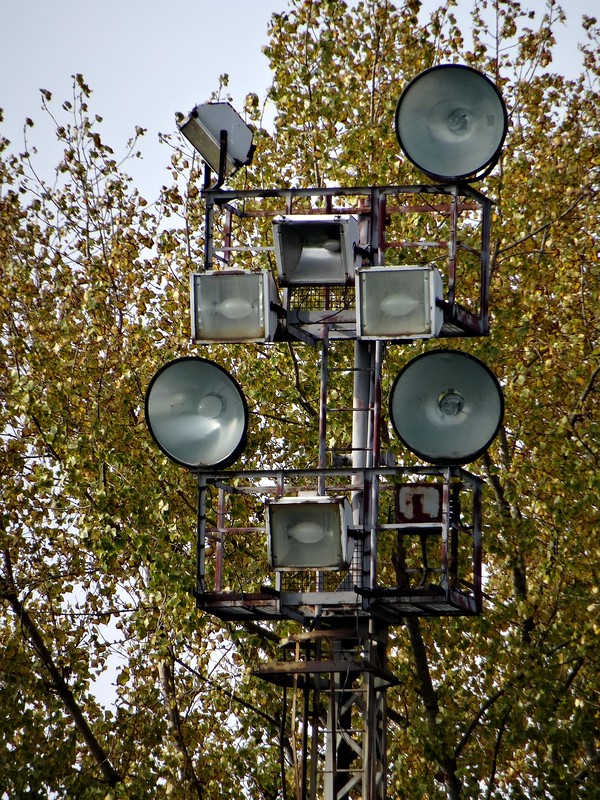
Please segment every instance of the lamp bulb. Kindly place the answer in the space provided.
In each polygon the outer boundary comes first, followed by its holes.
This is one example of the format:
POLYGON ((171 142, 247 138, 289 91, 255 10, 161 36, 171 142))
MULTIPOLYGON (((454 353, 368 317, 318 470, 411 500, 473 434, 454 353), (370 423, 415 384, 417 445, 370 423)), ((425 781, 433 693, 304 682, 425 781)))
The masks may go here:
POLYGON ((228 319, 235 320, 242 319, 250 314, 252 310, 252 303, 245 299, 240 297, 231 297, 216 305, 217 312, 228 319))
POLYGON ((309 544, 321 541, 324 537, 323 527, 317 523, 307 521, 303 521, 288 527, 287 531, 289 536, 304 544, 309 544))
POLYGON ((472 114, 465 108, 458 107, 450 112, 447 119, 448 129, 457 136, 463 136, 469 134, 473 126, 472 114))
POLYGON ((438 406, 443 415, 453 417, 459 414, 462 410, 464 406, 464 396, 454 389, 447 389, 438 396, 438 406))
POLYGON ((382 301, 380 305, 383 312, 389 316, 398 317, 406 316, 412 313, 419 305, 417 300, 403 294, 397 293, 386 296, 382 301))
POLYGON ((199 401, 197 410, 201 416, 207 419, 214 419, 222 415, 224 408, 223 398, 219 395, 212 393, 206 395, 199 401))

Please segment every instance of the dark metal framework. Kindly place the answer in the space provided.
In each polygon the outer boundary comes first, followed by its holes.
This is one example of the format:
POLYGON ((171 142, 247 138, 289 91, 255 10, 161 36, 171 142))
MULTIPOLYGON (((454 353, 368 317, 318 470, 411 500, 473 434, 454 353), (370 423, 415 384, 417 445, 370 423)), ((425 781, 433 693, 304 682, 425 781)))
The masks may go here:
MULTIPOLYGON (((197 607, 226 621, 266 623, 295 619, 305 631, 282 641, 282 661, 264 665, 255 673, 298 697, 292 708, 303 710, 289 722, 297 740, 294 768, 297 793, 308 800, 384 800, 386 796, 386 689, 395 682, 386 665, 387 629, 409 616, 475 615, 482 611, 481 535, 481 480, 461 467, 395 467, 380 452, 382 364, 386 342, 357 340, 354 289, 352 285, 281 288, 276 339, 322 347, 318 461, 315 470, 281 469, 198 473, 197 559, 195 592, 197 607), (346 496, 354 516, 349 534, 355 551, 346 571, 269 571, 263 500, 309 490, 321 496, 346 496), (335 466, 339 453, 326 447, 329 384, 334 371, 331 361, 338 340, 354 340, 354 380, 351 425, 352 440, 343 466, 335 466), (228 568, 228 553, 242 545, 253 566, 245 576, 228 568)), ((257 233, 278 214, 356 214, 359 220, 360 248, 364 266, 384 266, 393 252, 395 263, 436 265, 444 280, 442 337, 480 336, 488 333, 490 200, 467 184, 242 191, 205 188, 205 270, 229 266, 272 270, 271 247, 256 247, 257 233), (221 231, 222 243, 215 242, 215 231, 221 231)))
POLYGON ((405 616, 473 615, 480 613, 482 600, 481 551, 481 480, 460 467, 383 468, 249 471, 198 474, 198 503, 196 593, 197 606, 228 621, 294 619, 306 626, 352 624, 356 620, 376 619, 387 624, 400 624, 405 616), (318 491, 320 481, 326 480, 324 495, 354 497, 361 493, 366 511, 350 533, 355 546, 351 567, 341 572, 298 571, 269 573, 266 561, 267 544, 263 515, 264 501, 267 496, 281 497, 302 491, 318 491), (238 576, 241 585, 232 589, 225 586, 232 578, 223 576, 228 552, 232 552, 241 536, 254 564, 264 566, 252 576, 238 576), (234 524, 241 508, 254 525, 234 524), (427 510, 425 500, 434 496, 433 510, 427 510))
MULTIPOLYGON (((374 265, 384 265, 387 252, 397 251, 404 264, 415 258, 421 263, 437 263, 445 277, 445 297, 441 303, 445 320, 440 335, 445 337, 486 335, 489 330, 489 292, 491 201, 470 185, 454 184, 343 188, 246 190, 205 189, 203 193, 206 202, 205 269, 231 264, 233 258, 250 252, 254 258, 273 248, 258 247, 250 242, 240 245, 233 245, 234 220, 238 226, 237 236, 243 235, 243 222, 255 224, 280 214, 308 213, 313 214, 357 214, 365 232, 362 244, 366 261, 374 265), (224 212, 222 247, 214 244, 215 221, 220 211, 224 212), (419 229, 423 234, 415 240, 403 229, 409 220, 411 233, 419 229), (388 228, 394 237, 388 238, 388 228)), ((301 291, 288 289, 282 292, 286 323, 281 337, 308 341, 321 338, 325 320, 329 339, 355 339, 355 313, 352 287, 324 289, 318 286, 311 294, 303 286, 301 291)), ((256 233, 251 226, 249 237, 256 233)))

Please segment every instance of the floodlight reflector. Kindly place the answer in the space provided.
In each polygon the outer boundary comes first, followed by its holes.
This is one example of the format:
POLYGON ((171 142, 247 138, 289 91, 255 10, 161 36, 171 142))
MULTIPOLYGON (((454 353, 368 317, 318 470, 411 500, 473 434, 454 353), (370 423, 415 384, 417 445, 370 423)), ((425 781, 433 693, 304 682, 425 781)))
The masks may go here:
POLYGON ((286 497, 267 501, 267 527, 270 565, 277 571, 315 570, 334 571, 349 567, 351 556, 349 548, 348 529, 351 516, 350 506, 346 498, 314 497, 286 497))
POLYGON ((241 389, 233 377, 219 365, 205 359, 194 357, 183 357, 167 363, 153 377, 148 387, 145 401, 146 423, 156 444, 171 460, 191 469, 205 469, 227 466, 237 459, 245 446, 248 422, 248 411, 246 401, 241 389))
POLYGON ((224 170, 223 177, 232 173, 240 167, 251 163, 254 150, 252 143, 253 134, 251 129, 228 102, 210 102, 196 106, 178 127, 183 136, 188 140, 215 173, 219 173, 221 154, 221 131, 225 131, 227 135, 224 170))
POLYGON ((408 449, 426 461, 443 464, 461 464, 473 461, 487 449, 497 434, 503 419, 504 403, 502 391, 498 381, 489 368, 477 358, 464 352, 451 350, 435 350, 420 355, 410 361, 396 377, 391 391, 389 405, 390 416, 395 432, 408 449))
POLYGON ((426 266, 404 266, 400 267, 372 267, 356 270, 356 285, 357 335, 362 340, 383 339, 388 340, 428 338, 438 336, 443 323, 443 314, 441 306, 443 288, 441 275, 437 269, 426 266))
POLYGON ((505 104, 495 84, 485 74, 465 65, 446 64, 430 68, 413 79, 404 90, 397 104, 395 123, 397 138, 404 153, 416 166, 432 177, 447 180, 469 179, 476 180, 484 176, 497 162, 507 130, 508 120, 505 104))
POLYGON ((275 253, 280 286, 307 285, 338 285, 351 284, 354 280, 355 268, 361 265, 362 257, 354 251, 359 242, 359 231, 357 218, 351 215, 290 215, 277 217, 273 220, 275 253))
POLYGON ((257 272, 225 270, 194 273, 191 277, 191 296, 192 340, 199 343, 242 342, 265 342, 273 340, 277 324, 277 316, 272 304, 277 302, 277 293, 274 280, 269 270, 257 272))

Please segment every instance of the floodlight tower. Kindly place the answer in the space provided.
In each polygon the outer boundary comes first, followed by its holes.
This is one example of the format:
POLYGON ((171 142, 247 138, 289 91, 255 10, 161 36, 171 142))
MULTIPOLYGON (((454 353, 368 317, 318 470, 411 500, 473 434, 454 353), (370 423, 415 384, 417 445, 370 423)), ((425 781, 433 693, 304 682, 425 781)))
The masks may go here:
POLYGON ((208 164, 205 181, 205 264, 191 279, 192 340, 201 344, 285 341, 321 349, 320 425, 316 467, 232 470, 248 438, 248 406, 237 380, 217 364, 202 358, 178 358, 153 377, 146 396, 146 418, 153 438, 166 456, 196 473, 198 484, 196 606, 229 622, 261 624, 293 619, 300 631, 282 640, 282 660, 262 665, 255 674, 299 695, 300 718, 290 721, 296 794, 309 800, 386 800, 386 689, 396 682, 386 663, 388 628, 410 616, 471 615, 481 613, 481 480, 463 468, 489 448, 500 427, 504 411, 501 386, 487 366, 466 352, 436 347, 412 359, 395 378, 389 398, 389 418, 400 441, 428 466, 396 466, 380 452, 379 434, 382 423, 382 367, 387 344, 487 335, 488 329, 490 201, 470 185, 489 173, 498 160, 507 125, 506 110, 497 88, 487 77, 465 65, 443 65, 423 72, 406 87, 396 107, 396 133, 404 155, 438 183, 406 186, 232 191, 221 188, 224 178, 252 158, 252 133, 228 104, 199 105, 179 127, 208 164), (349 341, 354 347, 350 461, 328 463, 326 441, 332 349, 349 341), (231 268, 231 219, 255 221, 261 212, 247 206, 267 202, 263 217, 271 218, 276 268, 231 268), (262 538, 271 573, 258 585, 232 591, 224 586, 225 544, 230 533, 262 538), (386 242, 387 220, 411 213, 441 215, 448 230, 445 241, 386 242), (386 265, 387 249, 442 247, 446 262, 386 265), (460 303, 459 261, 466 251, 475 258, 480 294, 460 303), (477 219, 479 247, 464 246, 459 237, 461 213, 473 214, 466 227, 471 238, 477 219), (215 218, 225 214, 223 258, 215 241, 215 218), (381 544, 394 553, 392 568, 381 569, 381 544), (239 497, 247 504, 248 518, 240 528, 239 497), (231 497, 239 498, 234 520, 227 515, 231 497), (210 185, 211 168, 218 180, 210 185))

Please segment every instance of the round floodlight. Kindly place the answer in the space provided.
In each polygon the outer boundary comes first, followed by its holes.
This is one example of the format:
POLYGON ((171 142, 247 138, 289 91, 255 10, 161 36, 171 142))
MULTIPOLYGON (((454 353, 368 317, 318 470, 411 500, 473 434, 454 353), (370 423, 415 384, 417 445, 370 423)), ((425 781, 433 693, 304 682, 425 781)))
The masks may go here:
POLYGON ((444 180, 470 179, 475 180, 482 178, 497 162, 506 133, 508 121, 505 104, 495 84, 483 74, 468 66, 447 64, 437 66, 423 72, 409 83, 398 101, 395 119, 396 134, 403 152, 415 165, 430 176, 444 180))
POLYGON ((489 368, 478 359, 461 351, 447 350, 435 350, 416 357, 407 364, 395 379, 390 396, 390 417, 397 436, 413 453, 431 463, 448 464, 463 464, 473 461, 487 449, 497 434, 503 419, 504 403, 502 391, 498 381, 489 368))
POLYGON ((172 461, 192 469, 203 469, 227 466, 237 459, 245 446, 248 421, 248 411, 245 398, 237 382, 225 369, 210 361, 195 357, 184 357, 170 362, 161 368, 153 377, 148 387, 145 403, 146 420, 150 433, 158 446, 172 461))

